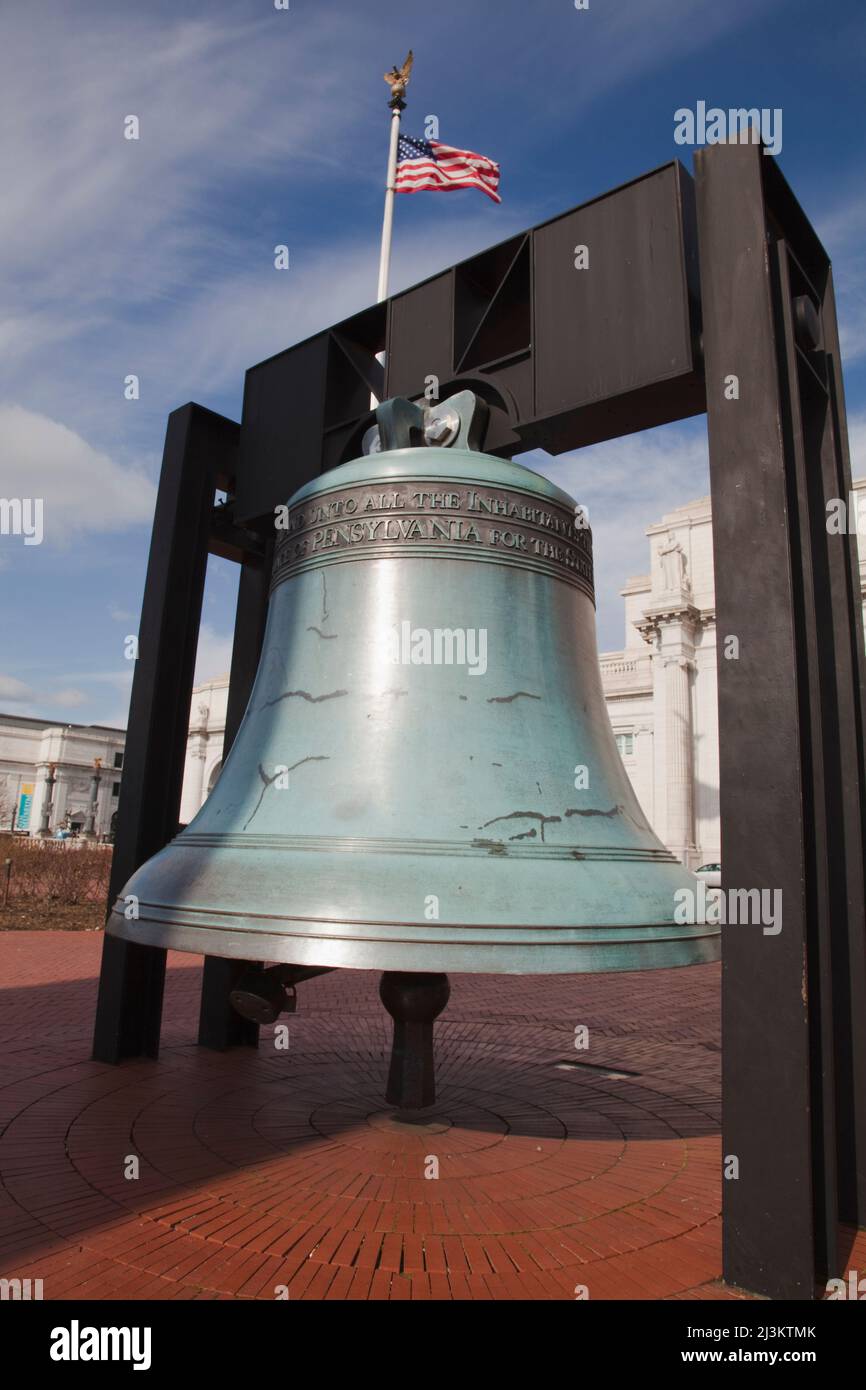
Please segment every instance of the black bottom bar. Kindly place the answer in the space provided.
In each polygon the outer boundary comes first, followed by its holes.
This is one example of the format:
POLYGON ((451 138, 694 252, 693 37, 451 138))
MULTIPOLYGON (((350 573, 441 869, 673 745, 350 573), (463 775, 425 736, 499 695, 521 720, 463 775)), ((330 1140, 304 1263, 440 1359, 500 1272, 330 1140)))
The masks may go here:
POLYGON ((115 1064, 127 1057, 143 1056, 158 1057, 166 961, 166 951, 161 948, 132 943, 113 936, 105 936, 104 940, 94 1033, 93 1056, 96 1060, 115 1064))
POLYGON ((199 1045, 221 1051, 236 1046, 258 1047, 259 1027, 255 1022, 240 1015, 231 1005, 230 994, 238 981, 250 967, 247 962, 219 957, 205 957, 203 973, 198 1038, 199 1045))

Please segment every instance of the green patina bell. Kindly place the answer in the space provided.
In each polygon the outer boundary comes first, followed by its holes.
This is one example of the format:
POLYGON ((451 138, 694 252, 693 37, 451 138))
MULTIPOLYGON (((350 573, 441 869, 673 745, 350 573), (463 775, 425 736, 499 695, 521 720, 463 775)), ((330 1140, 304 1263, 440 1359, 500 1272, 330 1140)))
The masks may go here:
POLYGON ((378 408, 378 450, 326 473, 298 491, 281 512, 264 649, 248 709, 218 783, 194 821, 131 878, 111 915, 108 931, 131 940, 215 956, 323 967, 372 968, 390 972, 585 972, 689 965, 718 957, 719 926, 681 923, 677 905, 696 883, 648 826, 617 753, 602 693, 595 634, 591 537, 569 496, 537 473, 471 448, 481 417, 472 393, 463 392, 430 415, 400 399, 378 408))

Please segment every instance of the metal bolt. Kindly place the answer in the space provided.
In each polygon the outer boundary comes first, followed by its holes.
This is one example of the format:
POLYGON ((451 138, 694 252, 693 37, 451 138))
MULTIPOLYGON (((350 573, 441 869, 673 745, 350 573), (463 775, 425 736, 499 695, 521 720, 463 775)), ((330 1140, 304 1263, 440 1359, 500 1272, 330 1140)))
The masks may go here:
POLYGON ((456 439, 460 429, 460 417, 454 409, 445 409, 429 414, 424 429, 425 442, 430 446, 447 447, 456 439))
POLYGON ((362 449, 365 456, 381 452, 382 446, 378 425, 373 425, 365 432, 362 442, 362 449))

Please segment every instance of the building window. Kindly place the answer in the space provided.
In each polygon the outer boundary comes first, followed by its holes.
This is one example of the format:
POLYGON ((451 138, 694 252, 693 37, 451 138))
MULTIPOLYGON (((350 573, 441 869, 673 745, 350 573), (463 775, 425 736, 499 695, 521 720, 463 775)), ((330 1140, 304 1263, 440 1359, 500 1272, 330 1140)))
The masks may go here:
POLYGON ((122 750, 114 753, 114 768, 120 770, 123 766, 124 754, 122 750))
POLYGON ((632 757, 634 754, 634 736, 631 731, 626 733, 619 733, 615 735, 616 744, 620 755, 623 759, 632 757))
POLYGON ((111 792, 112 798, 117 798, 119 795, 119 791, 120 783, 114 783, 112 786, 112 790, 111 792))

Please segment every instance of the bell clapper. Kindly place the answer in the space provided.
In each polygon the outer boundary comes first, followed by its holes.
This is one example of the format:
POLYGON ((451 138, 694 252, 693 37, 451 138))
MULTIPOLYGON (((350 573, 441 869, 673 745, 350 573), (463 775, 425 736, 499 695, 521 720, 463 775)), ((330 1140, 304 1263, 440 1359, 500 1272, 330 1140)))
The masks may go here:
POLYGON ((230 993, 230 1002, 235 1011, 243 1018, 261 1025, 273 1023, 284 1012, 295 1013, 297 1005, 296 985, 302 981, 330 971, 330 967, 304 967, 284 964, 265 968, 254 966, 245 972, 230 993))

